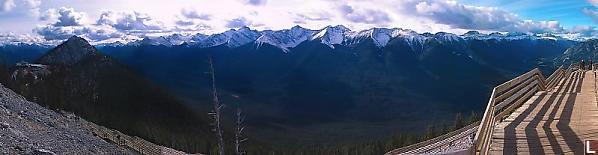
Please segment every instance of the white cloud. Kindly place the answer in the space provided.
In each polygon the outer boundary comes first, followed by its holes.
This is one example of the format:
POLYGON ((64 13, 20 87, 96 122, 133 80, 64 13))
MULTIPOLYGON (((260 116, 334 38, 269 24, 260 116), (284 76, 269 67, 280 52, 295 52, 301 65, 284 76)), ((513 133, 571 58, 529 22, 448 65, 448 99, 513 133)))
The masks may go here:
POLYGON ((40 36, 28 34, 20 34, 12 33, 8 32, 10 33, 0 33, 0 44, 22 43, 45 43, 46 41, 42 38, 40 36))
POLYGON ((586 8, 584 8, 583 7, 582 12, 585 14, 591 17, 597 22, 598 22, 598 10, 586 8))
POLYGON ((44 21, 53 21, 58 19, 59 14, 57 10, 53 8, 51 8, 47 10, 40 14, 39 20, 44 21))
POLYGON ((0 13, 2 13, 10 11, 16 6, 14 0, 0 0, 0 13))
MULTIPOLYGON (((80 26, 85 24, 86 20, 86 14, 82 12, 78 12, 76 11, 72 8, 67 8, 63 7, 58 10, 59 11, 54 11, 48 10, 51 15, 49 15, 47 15, 51 17, 56 16, 58 21, 53 25, 58 27, 65 26, 80 26), (58 13, 53 15, 52 14, 52 13, 58 13)), ((44 16, 40 17, 41 18, 44 16)))
MULTIPOLYGON (((461 4, 454 0, 330 0, 315 1, 295 0, 276 1, 256 0, 235 0, 201 1, 173 0, 166 6, 163 1, 129 0, 107 0, 100 2, 87 2, 83 5, 71 4, 75 9, 85 8, 84 13, 66 10, 61 14, 59 9, 47 9, 37 17, 40 21, 52 24, 35 28, 35 32, 46 35, 50 38, 61 38, 61 34, 89 33, 92 38, 99 38, 133 36, 141 36, 149 34, 155 34, 198 31, 205 34, 219 33, 232 28, 247 26, 257 30, 273 29, 271 30, 287 29, 297 25, 311 29, 319 29, 329 25, 342 25, 357 31, 377 27, 396 27, 412 29, 418 32, 437 32, 442 31, 456 33, 461 33, 471 30, 479 30, 484 32, 503 31, 513 31, 539 33, 549 32, 554 33, 563 33, 574 32, 574 30, 565 30, 559 21, 535 21, 524 19, 511 12, 491 7, 480 7, 461 4)), ((10 1, 18 6, 11 10, 28 10, 21 2, 31 1, 31 7, 41 0, 0 0, 2 2, 10 1)), ((598 14, 591 9, 586 9, 587 14, 598 14)), ((582 34, 592 34, 586 32, 582 34)))
POLYGON ((59 9, 47 9, 44 13, 40 15, 39 19, 43 21, 49 21, 50 23, 46 25, 39 26, 34 29, 34 32, 38 34, 47 40, 63 40, 68 38, 74 35, 78 35, 88 39, 91 41, 99 41, 112 38, 117 38, 122 37, 125 35, 114 28, 110 26, 102 25, 92 25, 87 22, 87 18, 85 13, 76 11, 75 9, 63 7, 59 9))
POLYGON ((165 28, 162 23, 162 22, 155 20, 147 14, 136 12, 122 12, 104 11, 100 16, 96 23, 99 25, 107 25, 113 27, 118 30, 124 31, 139 32, 152 32, 165 30, 165 28))
POLYGON ((449 26, 456 29, 466 29, 492 31, 512 31, 538 33, 552 32, 559 33, 564 31, 563 26, 557 21, 535 21, 522 19, 515 14, 501 9, 490 7, 479 7, 460 4, 453 0, 446 1, 442 0, 413 0, 403 2, 399 10, 403 14, 417 18, 424 18, 432 22, 449 26))
POLYGON ((257 6, 261 5, 265 5, 267 1, 268 0, 246 0, 244 1, 248 4, 257 6))
POLYGON ((348 5, 342 5, 339 9, 346 19, 347 19, 352 22, 356 23, 377 24, 383 24, 387 23, 391 21, 388 14, 385 12, 372 9, 369 9, 357 10, 352 7, 348 5))
POLYGON ((180 20, 176 22, 176 25, 181 26, 188 26, 195 25, 195 23, 191 20, 180 20))
POLYGON ((575 33, 579 33, 589 36, 593 34, 594 32, 595 34, 595 27, 587 25, 580 25, 573 27, 571 30, 571 32, 575 33))
POLYGON ((518 23, 516 23, 515 28, 512 30, 517 31, 525 32, 540 33, 560 33, 565 31, 565 30, 560 24, 558 21, 537 21, 525 20, 518 23))
POLYGON ((181 14, 185 17, 191 19, 196 19, 209 20, 211 19, 211 15, 197 12, 197 10, 193 9, 185 8, 181 10, 181 14))
POLYGON ((31 15, 36 16, 38 16, 40 14, 40 10, 41 0, 24 0, 25 4, 25 5, 29 11, 31 15))
POLYGON ((35 16, 39 15, 40 10, 41 0, 0 0, 0 13, 5 13, 15 11, 23 11, 28 14, 34 16, 35 16))
POLYGON ((227 22, 226 27, 231 28, 237 28, 247 26, 251 26, 252 22, 243 17, 239 17, 241 18, 236 18, 231 20, 227 22))
POLYGON ((67 39, 73 35, 77 35, 83 37, 92 41, 99 41, 112 38, 119 38, 125 35, 116 30, 109 27, 93 26, 64 26, 62 27, 50 25, 44 25, 46 26, 41 26, 35 29, 36 33, 42 36, 47 40, 62 40, 67 39))

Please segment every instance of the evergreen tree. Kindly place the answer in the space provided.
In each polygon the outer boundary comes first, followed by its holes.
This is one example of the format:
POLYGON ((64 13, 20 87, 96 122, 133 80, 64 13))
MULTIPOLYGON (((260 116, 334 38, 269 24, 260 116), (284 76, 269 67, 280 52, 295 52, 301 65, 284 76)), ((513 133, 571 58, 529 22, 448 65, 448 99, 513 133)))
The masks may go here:
POLYGON ((461 113, 457 113, 455 117, 453 128, 453 130, 456 130, 461 128, 465 126, 465 122, 463 117, 461 113))
POLYGON ((478 117, 477 113, 476 113, 473 111, 471 111, 469 118, 467 120, 467 124, 470 124, 475 122, 478 121, 478 117))
POLYGON ((426 130, 425 137, 427 139, 428 139, 432 138, 436 136, 436 130, 432 124, 429 124, 426 130))

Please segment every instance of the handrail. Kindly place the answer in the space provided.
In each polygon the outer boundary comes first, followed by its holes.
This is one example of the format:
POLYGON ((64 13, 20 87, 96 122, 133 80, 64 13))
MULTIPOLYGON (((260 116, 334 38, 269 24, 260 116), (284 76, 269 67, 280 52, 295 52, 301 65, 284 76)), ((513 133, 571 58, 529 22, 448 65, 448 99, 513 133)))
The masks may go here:
POLYGON ((580 66, 576 64, 571 64, 567 70, 564 70, 562 65, 556 70, 546 80, 540 70, 536 68, 504 83, 494 87, 479 127, 474 138, 474 154, 488 154, 495 125, 500 122, 517 108, 539 91, 551 91, 563 78, 567 78, 575 68, 576 69, 580 66))
MULTIPOLYGON (((462 128, 436 137, 428 140, 393 150, 385 154, 400 154, 404 153, 409 154, 416 152, 427 152, 432 151, 437 147, 444 147, 451 144, 456 139, 465 137, 460 134, 471 129, 474 130, 473 145, 469 150, 476 154, 488 154, 490 147, 494 126, 505 118, 517 108, 539 91, 550 91, 560 83, 564 79, 569 77, 573 71, 579 69, 579 64, 572 64, 565 70, 562 65, 554 71, 548 78, 544 78, 540 70, 536 68, 517 77, 499 85, 494 87, 482 120, 471 124, 462 128)), ((466 134, 470 136, 471 134, 466 134)))
POLYGON ((567 72, 563 69, 563 66, 561 66, 555 70, 551 76, 546 79, 547 83, 547 88, 551 89, 552 88, 556 85, 557 85, 560 79, 566 74, 563 73, 567 72))
MULTIPOLYGON (((442 135, 440 135, 431 139, 426 140, 418 143, 413 144, 390 151, 386 153, 386 155, 397 154, 405 153, 418 149, 440 142, 445 139, 453 137, 463 132, 476 127, 479 126, 480 122, 478 121, 461 128, 442 135)), ((426 148, 426 150, 419 150, 424 152, 435 148, 426 148)), ((443 143, 449 143, 454 141, 447 141, 443 143)), ((437 144, 440 145, 446 145, 444 144, 437 144)), ((459 137, 457 138, 461 138, 463 137, 459 137)))

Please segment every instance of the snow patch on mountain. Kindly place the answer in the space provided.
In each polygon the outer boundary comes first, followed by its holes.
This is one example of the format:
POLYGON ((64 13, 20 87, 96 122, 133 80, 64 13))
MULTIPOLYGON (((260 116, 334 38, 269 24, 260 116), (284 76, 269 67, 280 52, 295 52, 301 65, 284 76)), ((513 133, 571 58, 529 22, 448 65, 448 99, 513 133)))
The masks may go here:
MULTIPOLYGON (((297 26, 288 29, 278 30, 269 30, 259 31, 244 27, 237 29, 231 29, 224 32, 208 35, 199 33, 193 34, 181 34, 177 33, 160 36, 148 36, 141 38, 128 38, 125 40, 117 40, 109 42, 105 41, 96 43, 95 46, 112 46, 116 47, 121 46, 156 45, 172 46, 183 45, 188 46, 205 48, 219 46, 234 48, 252 43, 258 48, 266 44, 277 47, 286 52, 306 41, 317 41, 333 49, 339 45, 353 45, 369 41, 373 42, 378 48, 383 48, 393 39, 407 44, 415 51, 422 51, 427 42, 434 41, 443 44, 448 44, 452 45, 461 44, 470 40, 520 40, 527 39, 531 40, 580 41, 579 35, 570 34, 566 35, 552 34, 538 34, 514 32, 507 33, 503 32, 496 32, 488 34, 484 34, 476 31, 470 31, 461 35, 443 32, 439 32, 435 34, 429 33, 418 33, 412 30, 397 28, 374 28, 358 31, 353 31, 342 25, 336 26, 328 26, 319 30, 313 30, 297 26)), ((16 44, 13 40, 10 44, 16 44)))
POLYGON ((396 37, 402 38, 409 46, 414 51, 419 51, 423 50, 424 46, 424 44, 429 38, 419 34, 417 32, 410 30, 403 29, 399 29, 398 31, 397 29, 398 36, 396 37))
POLYGON ((334 45, 342 44, 345 41, 346 37, 346 33, 351 31, 351 30, 342 25, 339 25, 335 26, 328 26, 321 30, 313 36, 312 36, 311 40, 320 40, 322 44, 324 44, 334 49, 334 45))
POLYGON ((222 45, 232 48, 238 47, 255 41, 260 35, 260 32, 253 30, 252 30, 247 27, 243 27, 237 30, 233 29, 218 34, 214 34, 207 37, 201 41, 193 44, 199 47, 212 47, 222 45))
POLYGON ((294 28, 277 31, 273 31, 269 30, 261 32, 261 36, 256 39, 255 43, 260 47, 264 43, 272 45, 277 47, 281 49, 286 52, 287 52, 289 48, 292 48, 309 39, 313 35, 315 31, 311 30, 298 26, 292 27, 294 28))
POLYGON ((353 40, 351 44, 353 44, 361 42, 367 39, 372 39, 376 46, 380 48, 384 47, 391 39, 396 37, 401 34, 400 29, 396 28, 392 29, 382 28, 374 28, 362 31, 353 34, 352 39, 353 40))

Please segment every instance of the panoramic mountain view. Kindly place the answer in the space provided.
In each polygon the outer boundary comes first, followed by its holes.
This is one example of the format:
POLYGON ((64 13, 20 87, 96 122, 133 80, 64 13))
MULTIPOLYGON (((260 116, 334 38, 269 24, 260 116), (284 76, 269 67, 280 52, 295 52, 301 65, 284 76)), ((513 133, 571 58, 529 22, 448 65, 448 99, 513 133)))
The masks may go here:
POLYGON ((581 103, 594 103, 596 99, 586 99, 587 93, 598 94, 590 85, 595 84, 594 62, 598 59, 598 28, 598 1, 562 1, 528 0, 515 1, 429 0, 339 0, 306 1, 242 0, 208 1, 196 0, 155 1, 129 0, 85 1, 0 0, 0 138, 0 154, 256 154, 323 154, 367 155, 372 154, 554 154, 582 153, 584 141, 593 139, 582 135, 586 128, 572 126, 574 116, 593 124, 591 109, 598 105, 586 106, 581 103))

